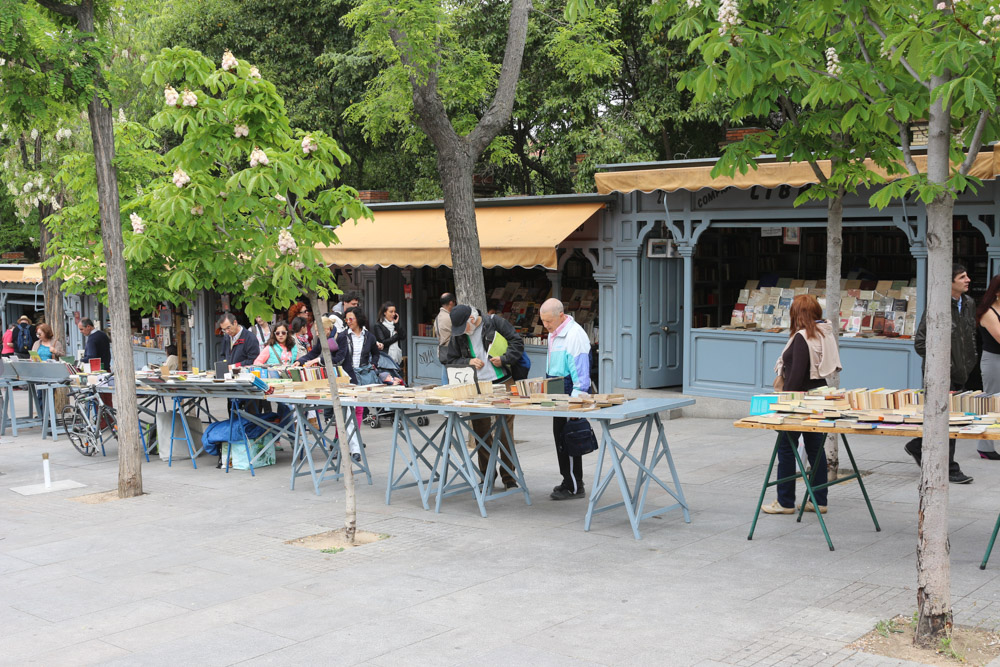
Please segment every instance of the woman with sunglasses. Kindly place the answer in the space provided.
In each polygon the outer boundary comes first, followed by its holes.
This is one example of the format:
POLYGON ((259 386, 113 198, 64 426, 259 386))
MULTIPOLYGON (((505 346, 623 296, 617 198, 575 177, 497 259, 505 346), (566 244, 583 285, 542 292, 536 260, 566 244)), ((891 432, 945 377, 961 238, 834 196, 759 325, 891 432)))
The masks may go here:
POLYGON ((274 327, 266 345, 255 360, 255 365, 285 365, 294 363, 298 356, 298 347, 294 338, 289 332, 287 324, 281 323, 274 327))

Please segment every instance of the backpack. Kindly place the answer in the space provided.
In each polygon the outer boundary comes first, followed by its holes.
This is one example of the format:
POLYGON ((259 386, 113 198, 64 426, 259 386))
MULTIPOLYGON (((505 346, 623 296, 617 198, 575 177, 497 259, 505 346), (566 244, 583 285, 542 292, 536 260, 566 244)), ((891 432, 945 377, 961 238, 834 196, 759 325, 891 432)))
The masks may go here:
POLYGON ((16 328, 17 329, 14 347, 16 353, 27 353, 31 350, 33 343, 29 326, 23 326, 19 324, 16 328))

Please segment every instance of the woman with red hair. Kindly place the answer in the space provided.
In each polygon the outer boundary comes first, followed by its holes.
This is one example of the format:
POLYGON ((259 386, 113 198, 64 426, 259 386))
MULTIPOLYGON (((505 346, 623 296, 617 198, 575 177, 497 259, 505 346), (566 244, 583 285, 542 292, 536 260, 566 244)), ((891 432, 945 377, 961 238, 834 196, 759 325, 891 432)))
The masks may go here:
MULTIPOLYGON (((830 323, 823 319, 822 308, 814 295, 803 294, 795 297, 790 308, 790 337, 775 366, 776 375, 783 379, 782 391, 807 391, 828 385, 825 378, 841 369, 836 336, 830 323)), ((807 455, 814 469, 813 484, 819 486, 827 483, 827 463, 824 450, 825 433, 778 432, 778 480, 794 476, 796 467, 794 450, 801 435, 804 442, 807 455)), ((767 514, 795 514, 795 479, 777 485, 778 499, 760 509, 767 514)), ((827 488, 814 491, 819 513, 827 513, 827 488)), ((804 511, 816 511, 811 501, 806 498, 804 511)))

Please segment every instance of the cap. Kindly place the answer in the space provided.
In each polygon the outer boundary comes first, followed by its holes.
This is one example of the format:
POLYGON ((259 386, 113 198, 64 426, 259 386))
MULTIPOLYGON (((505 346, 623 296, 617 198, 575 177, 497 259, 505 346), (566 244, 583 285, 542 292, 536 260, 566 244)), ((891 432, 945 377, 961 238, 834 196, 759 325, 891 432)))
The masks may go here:
POLYGON ((472 311, 471 307, 467 305, 462 304, 454 306, 450 313, 453 330, 464 330, 468 320, 471 315, 472 311))

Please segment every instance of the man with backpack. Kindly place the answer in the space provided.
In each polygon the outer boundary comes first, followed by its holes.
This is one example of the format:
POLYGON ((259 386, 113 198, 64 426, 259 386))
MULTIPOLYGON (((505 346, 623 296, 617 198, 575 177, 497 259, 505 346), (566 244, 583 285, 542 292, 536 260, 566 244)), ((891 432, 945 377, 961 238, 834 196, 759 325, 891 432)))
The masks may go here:
POLYGON ((18 319, 18 323, 14 330, 13 335, 14 350, 19 359, 28 359, 33 346, 37 338, 35 331, 30 319, 23 315, 18 319))
MULTIPOLYGON (((513 368, 518 365, 524 352, 523 340, 510 323, 496 315, 481 316, 476 309, 460 303, 450 310, 451 338, 441 360, 446 365, 469 365, 476 371, 475 381, 485 381, 510 386, 514 381, 513 368), (506 341, 506 350, 498 354, 489 354, 499 340, 498 336, 506 341)), ((506 418, 507 432, 501 435, 503 446, 500 451, 501 464, 500 473, 505 489, 517 489, 518 485, 512 471, 516 468, 508 453, 514 452, 513 429, 514 415, 507 415, 496 419, 506 418)), ((486 484, 492 486, 496 476, 496 470, 488 471, 489 451, 479 446, 478 451, 478 462, 486 484)), ((488 436, 491 421, 489 416, 472 420, 473 431, 488 444, 492 445, 492 436, 488 436)))

